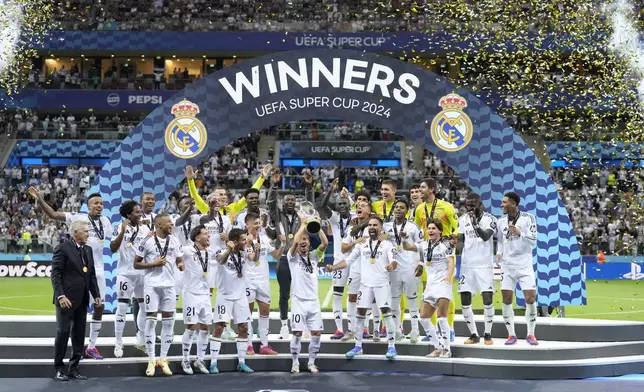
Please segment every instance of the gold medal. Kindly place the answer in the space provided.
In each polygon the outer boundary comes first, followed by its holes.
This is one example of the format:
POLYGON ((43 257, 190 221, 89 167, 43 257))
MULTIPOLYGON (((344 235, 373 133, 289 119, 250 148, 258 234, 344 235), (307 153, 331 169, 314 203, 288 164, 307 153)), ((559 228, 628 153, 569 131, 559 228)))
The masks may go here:
POLYGON ((207 272, 203 272, 203 277, 206 278, 208 277, 208 273, 207 272))
POLYGON ((241 279, 243 276, 243 274, 242 273, 238 273, 237 276, 237 277, 241 279))
POLYGON ((291 233, 291 234, 288 235, 288 238, 291 239, 295 236, 291 233))
POLYGON ((396 248, 397 251, 401 251, 402 249, 402 245, 397 245, 396 248))
POLYGON ((256 261, 255 264, 257 266, 261 265, 260 264, 260 261, 256 261))
POLYGON ((429 266, 427 267, 431 266, 432 262, 426 262, 426 266, 429 266))
POLYGON ((132 245, 131 241, 130 243, 129 241, 126 245, 127 247, 131 247, 132 245))
POLYGON ((104 239, 101 239, 100 242, 102 245, 104 243, 104 239))
POLYGON ((85 265, 83 268, 83 272, 86 273, 88 272, 88 269, 85 265))
POLYGON ((370 257, 370 263, 374 264, 376 261, 376 259, 372 257, 371 259, 370 257))

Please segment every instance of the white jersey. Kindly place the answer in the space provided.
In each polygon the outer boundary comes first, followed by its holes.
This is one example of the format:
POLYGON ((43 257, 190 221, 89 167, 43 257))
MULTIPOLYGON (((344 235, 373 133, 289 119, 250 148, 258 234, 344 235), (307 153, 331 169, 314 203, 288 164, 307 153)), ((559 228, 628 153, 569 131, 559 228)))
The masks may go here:
POLYGON ((497 254, 502 255, 501 263, 509 267, 532 267, 533 263, 533 258, 532 251, 536 244, 537 229, 535 216, 525 212, 521 212, 515 225, 520 231, 521 235, 509 234, 509 227, 508 216, 506 215, 497 220, 498 230, 498 247, 497 254))
MULTIPOLYGON (((249 211, 247 207, 240 212, 240 213, 236 215, 234 222, 232 223, 232 227, 240 229, 245 230, 246 228, 245 218, 249 211)), ((260 217, 265 215, 267 216, 266 220, 270 222, 270 218, 269 212, 265 209, 260 208, 259 213, 260 217)), ((262 226, 261 231, 262 235, 265 233, 265 229, 262 226)))
POLYGON ((145 239, 137 249, 136 255, 143 258, 144 263, 152 263, 161 257, 161 253, 166 249, 167 242, 166 262, 163 266, 144 270, 144 286, 149 287, 175 287, 176 279, 175 271, 177 271, 176 260, 183 256, 181 245, 176 237, 169 235, 164 239, 159 238, 154 234, 145 238, 145 239))
POLYGON ((389 273, 385 267, 397 259, 395 248, 391 242, 387 240, 382 241, 379 245, 377 240, 369 239, 363 243, 355 246, 347 261, 353 267, 354 261, 360 265, 361 275, 361 284, 368 287, 378 287, 387 286, 390 281, 389 273), (372 263, 372 255, 375 256, 372 263))
POLYGON ((419 249, 426 271, 428 285, 429 287, 429 282, 439 282, 446 277, 449 271, 449 263, 447 258, 450 256, 455 258, 455 249, 445 238, 440 241, 433 244, 428 240, 423 241, 419 249))
POLYGON ((182 215, 176 214, 172 214, 170 218, 173 224, 173 229, 172 234, 178 239, 182 246, 190 246, 194 243, 190 239, 190 234, 191 230, 196 226, 192 224, 192 219, 189 218, 187 222, 182 225, 177 226, 176 223, 177 219, 182 215))
POLYGON ((317 249, 308 253, 308 257, 303 257, 298 253, 296 248, 294 256, 289 249, 287 253, 287 257, 291 274, 292 284, 291 282, 292 291, 292 295, 297 298, 303 300, 319 300, 318 291, 318 265, 324 258, 324 253, 317 249))
MULTIPOLYGON (((230 253, 227 260, 223 264, 216 261, 216 279, 217 295, 226 300, 233 301, 242 299, 246 297, 246 290, 245 275, 251 262, 248 257, 247 250, 230 253)), ((223 248, 216 251, 216 256, 225 252, 227 248, 223 248)))
POLYGON ((210 291, 208 276, 208 274, 215 272, 211 270, 211 262, 215 255, 207 250, 205 251, 199 251, 194 244, 189 246, 184 246, 182 250, 183 252, 184 271, 182 275, 183 279, 183 291, 198 295, 209 295, 210 291))
POLYGON ((191 216, 192 227, 196 227, 203 222, 210 236, 210 251, 214 253, 219 249, 224 249, 226 246, 226 241, 222 240, 220 236, 223 233, 229 233, 232 228, 232 224, 230 220, 229 216, 218 214, 212 219, 209 214, 204 214, 202 215, 195 215, 191 216))
POLYGON ((400 233, 404 231, 407 235, 406 239, 408 242, 416 244, 418 246, 423 240, 423 233, 415 223, 406 220, 401 224, 395 224, 395 218, 393 221, 385 223, 383 226, 383 232, 388 234, 389 240, 396 249, 398 257, 399 264, 396 271, 405 272, 414 269, 418 264, 418 252, 406 251, 402 249, 402 237, 400 237, 400 233))
MULTIPOLYGON (((129 277, 143 275, 143 270, 135 270, 133 266, 136 250, 148 236, 149 230, 147 226, 143 225, 139 225, 136 227, 129 225, 127 227, 120 246, 118 249, 118 256, 117 269, 118 275, 127 276, 129 277)), ((115 226, 112 234, 112 238, 116 238, 120 234, 121 230, 122 222, 115 226)))
POLYGON ((108 218, 101 216, 100 219, 95 220, 89 217, 88 213, 72 213, 66 212, 65 214, 66 224, 70 227, 75 221, 82 221, 88 223, 89 235, 87 245, 91 247, 92 251, 95 268, 97 272, 102 274, 104 270, 104 259, 103 255, 104 245, 104 240, 113 238, 111 236, 113 231, 112 226, 108 218))
POLYGON ((332 231, 333 241, 333 251, 334 259, 339 261, 345 259, 349 256, 350 252, 345 254, 341 252, 342 244, 342 240, 350 233, 349 226, 351 219, 350 217, 346 218, 342 218, 337 212, 333 211, 332 210, 332 214, 328 221, 332 231))
MULTIPOLYGON (((353 228, 353 226, 349 226, 347 230, 346 235, 342 240, 342 243, 350 244, 356 239, 362 237, 369 237, 367 228, 364 229, 355 236, 351 236, 351 231, 353 228)), ((360 263, 355 263, 351 267, 353 272, 360 273, 360 263)), ((346 253, 345 260, 349 258, 352 253, 359 245, 355 245, 353 249, 346 253)))
MULTIPOLYGON (((271 240, 265 235, 259 235, 259 242, 253 241, 256 250, 260 251, 259 257, 256 262, 250 262, 246 271, 246 280, 258 283, 269 283, 269 272, 268 255, 276 249, 271 243, 271 240)), ((252 252, 253 250, 249 248, 248 252, 252 252)))
POLYGON ((494 242, 493 238, 497 232, 497 221, 495 217, 487 212, 483 212, 478 225, 482 231, 492 230, 493 234, 487 241, 483 241, 476 232, 472 224, 471 218, 468 213, 460 217, 458 221, 458 233, 464 234, 464 243, 462 251, 461 263, 461 267, 474 268, 492 268, 494 263, 494 242))
POLYGON ((157 213, 156 215, 154 212, 149 213, 151 214, 146 214, 142 212, 141 220, 142 224, 144 224, 148 227, 149 231, 155 231, 155 226, 154 221, 156 217, 157 213))

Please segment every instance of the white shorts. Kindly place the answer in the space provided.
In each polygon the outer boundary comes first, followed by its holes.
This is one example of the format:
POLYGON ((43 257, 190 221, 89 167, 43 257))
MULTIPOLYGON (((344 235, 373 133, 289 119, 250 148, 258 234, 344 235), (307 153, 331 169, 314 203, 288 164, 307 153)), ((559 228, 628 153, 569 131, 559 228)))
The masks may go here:
POLYGON ((536 281, 533 267, 532 265, 524 267, 508 267, 501 263, 501 290, 505 290, 514 291, 518 283, 522 291, 523 290, 536 290, 536 281))
POLYGON ((492 266, 488 267, 476 268, 463 268, 460 272, 458 292, 460 293, 464 292, 468 292, 473 294, 487 292, 494 292, 494 271, 492 266))
POLYGON ((146 313, 169 312, 175 312, 177 303, 175 290, 174 286, 170 287, 154 287, 144 286, 144 300, 146 313))
POLYGON ((311 331, 323 331, 323 322, 321 314, 321 308, 319 300, 303 300, 296 297, 292 297, 291 304, 291 327, 292 331, 302 331, 306 330, 311 331))
POLYGON ((404 293, 409 300, 417 298, 420 278, 415 276, 415 270, 403 271, 394 270, 390 275, 391 289, 391 296, 394 298, 399 298, 404 293))
POLYGON ((130 300, 134 295, 134 298, 140 299, 144 298, 143 276, 141 275, 125 276, 127 275, 117 275, 117 299, 122 300, 130 300))
POLYGON ((392 304, 392 301, 390 285, 383 286, 374 288, 361 285, 358 294, 358 308, 365 308, 369 309, 372 307, 374 300, 378 308, 391 308, 392 304))
POLYGON ((357 295, 360 290, 361 284, 361 278, 360 271, 356 269, 352 269, 349 274, 349 277, 347 281, 348 287, 348 294, 355 295, 357 295))
MULTIPOLYGON (((96 277, 98 285, 100 295, 103 302, 105 302, 106 294, 106 282, 105 278, 104 271, 98 271, 97 269, 96 273, 96 277)), ((92 300, 92 304, 94 302, 94 298, 90 291, 90 296, 92 300)))
POLYGON ((247 286, 246 291, 247 299, 249 304, 258 301, 263 303, 270 304, 271 296, 270 287, 270 283, 268 280, 264 282, 259 282, 251 281, 247 282, 247 286))
POLYGON ((208 325, 212 324, 213 317, 210 294, 196 294, 185 291, 183 293, 183 318, 184 324, 189 325, 199 324, 208 325))
MULTIPOLYGON (((350 276, 351 270, 350 266, 346 266, 348 267, 340 270, 333 271, 332 275, 333 283, 333 287, 345 287, 347 283, 350 276)), ((343 260, 334 260, 334 265, 336 265, 343 260)))
POLYGON ((175 270, 175 290, 177 297, 182 293, 183 289, 183 272, 178 270, 175 270))
POLYGON ((209 263, 208 270, 208 277, 209 287, 212 288, 216 288, 216 284, 217 270, 216 264, 209 263))
POLYGON ((214 320, 213 323, 224 323, 228 322, 232 319, 234 324, 239 324, 251 321, 251 315, 248 304, 248 301, 245 297, 237 300, 227 300, 218 295, 216 299, 214 320))
POLYGON ((453 294, 452 284, 438 281, 428 281, 422 299, 425 302, 429 303, 432 307, 436 308, 439 299, 442 298, 448 299, 451 302, 453 294))

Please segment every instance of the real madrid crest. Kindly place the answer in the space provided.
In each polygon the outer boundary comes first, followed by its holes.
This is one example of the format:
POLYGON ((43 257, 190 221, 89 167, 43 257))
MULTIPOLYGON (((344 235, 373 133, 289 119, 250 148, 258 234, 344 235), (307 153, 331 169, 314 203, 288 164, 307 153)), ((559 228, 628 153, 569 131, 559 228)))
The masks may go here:
POLYGON ((185 99, 173 106, 171 111, 175 118, 168 125, 165 132, 165 141, 168 149, 175 157, 186 159, 194 157, 201 153, 205 147, 207 142, 207 132, 203 123, 195 117, 200 111, 197 105, 185 99))
POLYGON ((450 93, 440 99, 439 105, 444 109, 436 115, 432 122, 430 129, 431 135, 434 142, 439 148, 449 152, 456 152, 466 147, 471 141, 473 134, 473 127, 470 117, 462 111, 467 105, 467 101, 462 97, 455 93, 450 93))

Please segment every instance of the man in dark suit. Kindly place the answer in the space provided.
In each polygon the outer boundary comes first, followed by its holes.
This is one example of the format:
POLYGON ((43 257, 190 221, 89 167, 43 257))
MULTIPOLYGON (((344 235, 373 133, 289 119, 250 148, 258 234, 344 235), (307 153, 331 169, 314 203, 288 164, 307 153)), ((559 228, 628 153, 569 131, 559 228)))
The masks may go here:
POLYGON ((71 240, 60 244, 54 249, 51 277, 54 294, 53 301, 56 307, 57 331, 55 342, 55 363, 56 373, 54 379, 68 382, 69 378, 83 380, 88 379, 78 372, 78 365, 83 351, 86 327, 87 309, 91 292, 96 306, 101 305, 101 298, 95 272, 92 250, 86 243, 89 235, 87 222, 77 221, 71 225, 71 240), (66 351, 71 330, 72 354, 69 363, 69 370, 65 374, 63 361, 66 351))

